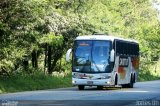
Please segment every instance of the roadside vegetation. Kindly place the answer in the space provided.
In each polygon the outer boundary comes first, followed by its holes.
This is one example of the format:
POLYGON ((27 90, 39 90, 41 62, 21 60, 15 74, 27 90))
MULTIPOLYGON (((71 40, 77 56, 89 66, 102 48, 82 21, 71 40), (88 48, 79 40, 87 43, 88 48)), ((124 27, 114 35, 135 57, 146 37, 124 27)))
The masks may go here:
POLYGON ((66 87, 71 86, 71 63, 66 63, 65 58, 65 54, 68 48, 72 47, 73 41, 75 37, 85 35, 92 34, 96 32, 102 32, 106 34, 125 38, 134 39, 138 41, 140 45, 141 54, 140 58, 140 62, 139 81, 143 81, 160 79, 160 44, 160 21, 158 18, 159 12, 153 7, 153 3, 158 5, 159 1, 157 0, 118 0, 120 1, 115 0, 109 1, 111 0, 26 0, 1 0, 0 3, 0 93, 42 89, 48 89, 53 88, 66 87))
POLYGON ((27 74, 21 74, 8 77, 10 78, 2 79, 1 77, 0 82, 0 93, 16 92, 25 91, 37 90, 50 89, 59 88, 70 87, 71 85, 71 74, 66 74, 66 75, 58 73, 55 75, 45 75, 44 73, 40 72, 36 71, 38 72, 29 75, 27 74))

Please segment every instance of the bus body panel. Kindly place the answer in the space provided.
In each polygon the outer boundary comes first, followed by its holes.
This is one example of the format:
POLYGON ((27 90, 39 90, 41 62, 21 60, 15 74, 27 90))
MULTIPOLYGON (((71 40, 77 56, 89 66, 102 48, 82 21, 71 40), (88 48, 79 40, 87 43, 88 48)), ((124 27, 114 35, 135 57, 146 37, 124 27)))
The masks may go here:
MULTIPOLYGON (((109 79, 102 78, 107 74, 100 74, 102 75, 96 74, 92 74, 82 73, 78 73, 72 72, 72 75, 74 76, 73 74, 78 74, 76 76, 80 76, 81 78, 72 77, 72 84, 75 85, 81 85, 96 86, 101 85, 105 86, 112 85, 111 82, 111 78, 107 78, 109 79)), ((109 75, 108 73, 107 75, 109 75)))

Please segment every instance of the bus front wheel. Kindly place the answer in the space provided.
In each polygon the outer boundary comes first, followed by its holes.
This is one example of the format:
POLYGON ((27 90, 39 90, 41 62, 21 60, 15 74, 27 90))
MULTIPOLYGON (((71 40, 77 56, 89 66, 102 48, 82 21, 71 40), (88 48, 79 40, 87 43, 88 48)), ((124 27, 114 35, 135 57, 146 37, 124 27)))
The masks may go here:
POLYGON ((103 90, 103 86, 97 86, 98 91, 99 90, 103 90))
POLYGON ((84 85, 78 85, 78 89, 80 90, 84 90, 84 85))

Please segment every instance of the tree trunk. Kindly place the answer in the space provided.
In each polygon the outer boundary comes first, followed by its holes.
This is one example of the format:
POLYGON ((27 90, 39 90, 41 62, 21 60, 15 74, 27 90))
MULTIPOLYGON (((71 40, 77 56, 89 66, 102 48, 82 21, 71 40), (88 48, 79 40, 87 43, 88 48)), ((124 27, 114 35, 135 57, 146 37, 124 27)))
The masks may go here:
POLYGON ((62 47, 60 52, 61 54, 60 61, 60 65, 59 70, 61 73, 61 66, 62 58, 63 50, 62 47))
POLYGON ((35 68, 38 68, 38 51, 35 51, 35 68))
POLYGON ((48 50, 48 46, 46 42, 45 49, 45 53, 44 66, 44 72, 45 74, 47 63, 47 58, 48 50))
POLYGON ((33 50, 32 53, 32 67, 35 67, 35 50, 33 50))
POLYGON ((54 70, 58 60, 62 57, 62 53, 58 50, 58 51, 55 50, 54 62, 53 60, 52 65, 52 70, 54 70))
POLYGON ((28 69, 29 63, 27 59, 24 59, 23 62, 23 66, 24 70, 28 72, 28 73, 31 73, 27 71, 29 70, 28 69))
POLYGON ((32 67, 37 68, 38 68, 38 55, 36 50, 33 50, 32 53, 32 67))
POLYGON ((48 73, 51 74, 52 74, 51 61, 51 59, 52 55, 51 57, 52 53, 51 50, 51 46, 48 46, 48 73))

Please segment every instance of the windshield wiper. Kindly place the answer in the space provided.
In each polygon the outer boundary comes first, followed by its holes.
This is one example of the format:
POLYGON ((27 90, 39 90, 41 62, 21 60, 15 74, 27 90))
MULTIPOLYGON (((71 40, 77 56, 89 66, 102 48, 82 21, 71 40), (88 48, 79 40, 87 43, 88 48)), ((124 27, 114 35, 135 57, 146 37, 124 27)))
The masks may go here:
POLYGON ((84 57, 76 56, 77 60, 77 62, 80 63, 83 61, 84 61, 88 60, 84 57), (82 60, 78 61, 80 58, 82 60))
POLYGON ((92 61, 99 72, 101 72, 101 71, 95 62, 96 61, 92 61))

